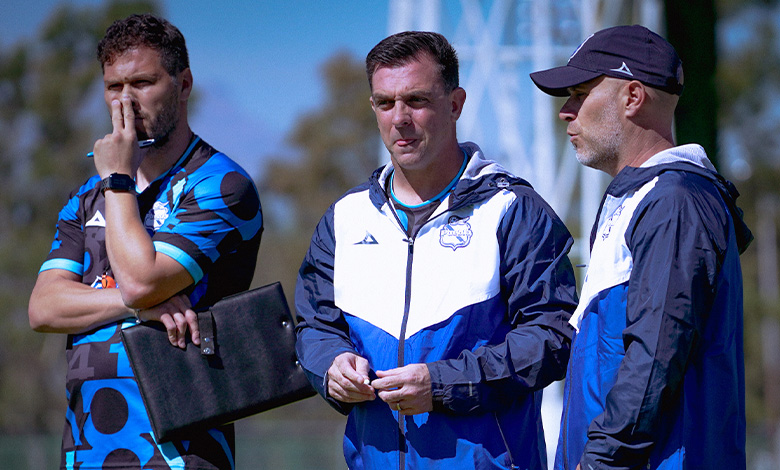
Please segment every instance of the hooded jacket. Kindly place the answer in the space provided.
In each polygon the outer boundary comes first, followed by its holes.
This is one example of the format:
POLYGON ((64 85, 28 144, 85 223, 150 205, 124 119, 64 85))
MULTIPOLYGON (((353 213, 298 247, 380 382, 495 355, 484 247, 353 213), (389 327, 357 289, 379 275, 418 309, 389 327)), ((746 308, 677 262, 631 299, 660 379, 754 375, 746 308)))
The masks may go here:
POLYGON ((495 163, 484 159, 477 145, 468 143, 461 146, 469 161, 459 181, 415 237, 409 240, 387 197, 384 184, 393 166, 378 169, 367 183, 353 189, 332 205, 320 221, 299 272, 296 290, 298 356, 314 387, 339 411, 349 415, 344 438, 344 456, 350 469, 434 468, 451 469, 546 468, 546 454, 540 414, 541 388, 563 377, 569 353, 570 313, 576 305, 575 279, 567 255, 573 240, 557 216, 526 182, 512 175, 495 163), (390 369, 413 363, 428 363, 435 411, 412 416, 401 416, 380 399, 351 406, 328 397, 325 376, 336 355, 350 351, 367 359, 373 371, 390 369))
POLYGON ((578 307, 570 322, 577 328, 564 393, 564 406, 555 469, 574 470, 579 462, 583 470, 727 468, 731 470, 745 469, 745 410, 742 311, 742 277, 739 256, 753 239, 735 203, 738 194, 733 185, 717 174, 699 145, 685 145, 658 153, 639 168, 625 167, 608 186, 591 234, 591 256, 578 307))

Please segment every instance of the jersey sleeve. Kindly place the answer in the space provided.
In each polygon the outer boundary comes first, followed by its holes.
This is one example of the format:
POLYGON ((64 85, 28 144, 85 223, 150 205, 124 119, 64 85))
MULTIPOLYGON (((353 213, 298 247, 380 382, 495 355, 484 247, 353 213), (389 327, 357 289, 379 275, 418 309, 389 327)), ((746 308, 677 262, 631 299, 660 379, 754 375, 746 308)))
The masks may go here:
POLYGON ((541 389, 554 381, 564 378, 570 352, 570 343, 573 330, 568 321, 577 304, 577 297, 572 266, 567 255, 572 245, 572 238, 564 225, 542 199, 529 187, 515 189, 518 197, 504 217, 497 233, 501 254, 501 294, 507 301, 510 330, 501 343, 463 351, 457 359, 437 361, 428 364, 432 383, 435 409, 459 413, 478 411, 493 411, 515 400, 518 395, 541 389))
POLYGON ((83 220, 83 212, 81 206, 81 197, 90 190, 94 190, 99 180, 99 176, 93 176, 84 185, 71 193, 68 200, 59 213, 54 239, 49 254, 39 270, 41 272, 52 269, 62 269, 83 276, 85 269, 85 265, 89 265, 90 259, 84 259, 90 255, 85 250, 85 235, 84 228, 90 221, 83 220))
POLYGON ((633 257, 633 266, 627 295, 626 328, 623 333, 625 355, 620 365, 614 385, 606 397, 605 411, 594 419, 588 430, 588 438, 581 461, 582 467, 595 469, 632 468, 646 460, 653 445, 667 428, 664 424, 665 413, 675 413, 674 404, 680 391, 687 366, 701 338, 707 314, 712 308, 719 261, 726 244, 723 227, 729 224, 724 206, 716 195, 693 189, 690 184, 673 186, 668 185, 654 189, 656 195, 640 205, 626 233, 626 241, 633 257))
MULTIPOLYGON (((201 168, 187 180, 180 180, 172 184, 173 200, 174 205, 153 236, 153 241, 156 251, 167 255, 176 260, 186 268, 197 284, 221 256, 233 252, 241 242, 254 238, 262 229, 262 217, 258 193, 250 177, 237 166, 225 167, 227 158, 217 153, 201 168)), ((158 210, 165 211, 169 209, 155 207, 155 218, 158 210)))

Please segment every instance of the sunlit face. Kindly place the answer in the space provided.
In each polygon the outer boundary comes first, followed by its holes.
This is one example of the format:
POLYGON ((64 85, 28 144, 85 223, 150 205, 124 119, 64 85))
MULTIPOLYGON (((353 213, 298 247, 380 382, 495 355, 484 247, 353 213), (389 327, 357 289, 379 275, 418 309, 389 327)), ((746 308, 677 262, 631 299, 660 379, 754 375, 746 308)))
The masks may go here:
POLYGON ((447 93, 438 64, 428 54, 421 54, 414 60, 403 66, 379 68, 373 73, 371 103, 376 116, 381 136, 395 166, 410 170, 419 170, 429 168, 443 155, 446 147, 456 141, 456 122, 462 109, 465 93, 458 94, 457 89, 447 93))
POLYGON ((104 65, 104 98, 110 110, 112 101, 126 95, 131 96, 135 117, 135 127, 139 140, 152 138, 163 142, 178 124, 181 117, 182 96, 179 80, 170 76, 162 64, 160 53, 144 46, 126 51, 111 62, 104 65))
POLYGON ((616 93, 616 83, 602 76, 569 89, 570 96, 559 112, 559 117, 568 122, 567 133, 576 152, 577 159, 582 164, 614 175, 619 165, 620 149, 623 142, 623 131, 619 113, 619 105, 616 93))

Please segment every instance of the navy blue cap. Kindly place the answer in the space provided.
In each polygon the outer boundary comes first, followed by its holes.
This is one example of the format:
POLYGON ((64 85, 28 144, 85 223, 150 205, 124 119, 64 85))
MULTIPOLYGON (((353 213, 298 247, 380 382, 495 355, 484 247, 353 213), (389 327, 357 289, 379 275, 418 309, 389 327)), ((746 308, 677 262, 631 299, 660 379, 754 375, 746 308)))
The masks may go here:
POLYGON ((682 63, 673 46, 659 35, 640 25, 611 27, 597 32, 588 37, 575 51, 569 59, 567 65, 529 74, 536 86, 546 93, 555 96, 569 96, 567 88, 586 82, 603 75, 628 80, 637 80, 649 86, 674 94, 681 95, 683 90, 683 74, 682 63))

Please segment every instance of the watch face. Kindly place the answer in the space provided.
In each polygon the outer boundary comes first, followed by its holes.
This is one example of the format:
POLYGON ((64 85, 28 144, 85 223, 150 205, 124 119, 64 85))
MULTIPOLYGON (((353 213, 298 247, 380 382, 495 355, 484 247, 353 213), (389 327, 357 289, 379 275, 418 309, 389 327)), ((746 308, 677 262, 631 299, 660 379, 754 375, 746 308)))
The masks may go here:
POLYGON ((130 191, 135 189, 135 182, 131 176, 124 174, 113 173, 103 180, 101 185, 103 190, 107 189, 125 191, 130 191))

